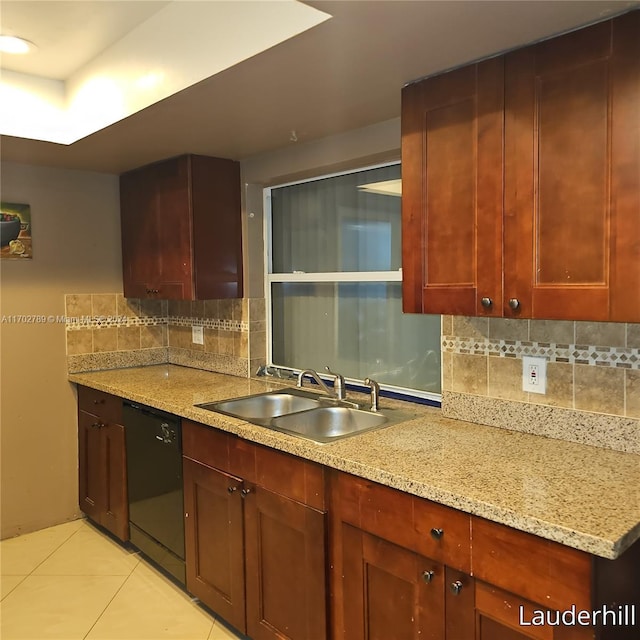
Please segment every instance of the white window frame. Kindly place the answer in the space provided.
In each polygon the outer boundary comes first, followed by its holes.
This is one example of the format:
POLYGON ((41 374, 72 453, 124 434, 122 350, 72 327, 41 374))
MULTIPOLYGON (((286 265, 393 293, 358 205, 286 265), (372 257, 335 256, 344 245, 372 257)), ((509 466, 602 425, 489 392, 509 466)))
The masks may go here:
MULTIPOLYGON (((354 173, 401 164, 400 160, 381 164, 372 165, 321 175, 306 179, 293 181, 263 188, 263 225, 265 292, 267 350, 267 366, 284 367, 284 365, 275 365, 273 361, 272 338, 272 284, 291 282, 328 282, 332 283, 355 282, 402 282, 402 268, 394 271, 368 271, 308 273, 273 273, 271 194, 272 190, 354 173)), ((380 389, 405 397, 412 397, 440 403, 442 395, 440 394, 381 383, 380 389)), ((364 389, 363 380, 345 377, 348 384, 364 389)), ((289 369, 298 374, 302 369, 289 369)), ((321 375, 325 372, 317 372, 321 375)))

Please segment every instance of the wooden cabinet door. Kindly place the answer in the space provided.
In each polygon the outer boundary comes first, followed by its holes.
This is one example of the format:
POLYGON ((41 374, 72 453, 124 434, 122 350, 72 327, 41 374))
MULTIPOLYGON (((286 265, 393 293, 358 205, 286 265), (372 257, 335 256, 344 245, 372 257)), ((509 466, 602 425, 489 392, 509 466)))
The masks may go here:
POLYGON ((498 57, 407 86, 402 91, 402 140, 403 308, 405 312, 440 313, 475 315, 501 315, 502 285, 503 139, 503 58, 498 57))
POLYGON ((325 513, 258 486, 245 496, 247 608, 247 634, 254 640, 290 639, 295 640, 325 640, 327 636, 327 583, 325 513))
POLYGON ((511 317, 594 320, 638 321, 640 317, 640 37, 640 12, 636 12, 508 54, 505 63, 505 286, 504 316, 511 317))
MULTIPOLYGON (((476 633, 467 637, 477 640, 594 640, 595 633, 594 628, 576 625, 533 624, 540 621, 540 611, 546 611, 544 607, 480 581, 475 582, 475 615, 476 633)), ((551 620, 555 621, 553 610, 551 620)))
POLYGON ((127 490, 125 431, 123 426, 116 424, 107 424, 100 429, 101 435, 102 458, 104 462, 104 468, 106 475, 103 482, 104 486, 104 503, 101 524, 119 538, 124 541, 129 539, 129 524, 127 490))
POLYGON ((145 167, 122 175, 120 181, 121 221, 124 293, 125 297, 171 299, 192 299, 191 220, 189 194, 189 178, 188 157, 181 157, 145 167))
POLYGON ((157 263, 157 287, 160 291, 158 297, 164 299, 192 299, 194 295, 192 275, 192 204, 190 198, 191 183, 190 160, 188 155, 155 164, 157 198, 155 202, 155 221, 157 231, 159 250, 156 257, 157 263))
POLYGON ((191 159, 191 197, 193 213, 193 248, 195 293, 197 299, 222 299, 243 297, 242 225, 241 214, 240 163, 231 160, 193 155, 191 159))
POLYGON ((157 191, 155 166, 123 174, 120 178, 120 197, 124 296, 131 298, 145 298, 150 296, 152 290, 157 288, 157 280, 159 269, 160 250, 156 212, 157 191))
POLYGON ((343 626, 342 640, 443 640, 445 636, 444 615, 445 607, 444 584, 444 569, 442 565, 349 525, 342 523, 343 626))
POLYGON ((79 504, 82 511, 100 525, 105 502, 105 488, 106 466, 103 454, 101 427, 102 423, 99 418, 84 411, 78 411, 79 489, 79 504))
POLYGON ((241 499, 242 481, 238 478, 194 461, 188 458, 183 458, 185 521, 186 583, 188 590, 227 621, 242 632, 246 632, 245 615, 244 544, 243 504, 241 499))
POLYGON ((124 541, 128 540, 129 534, 124 426, 105 422, 104 419, 81 410, 78 412, 79 458, 79 502, 81 510, 96 523, 103 526, 124 541))
POLYGON ((120 178, 120 191, 124 289, 125 297, 172 299, 213 299, 242 297, 243 274, 240 175, 239 163, 231 160, 193 155, 187 155, 156 163, 124 174, 120 178))

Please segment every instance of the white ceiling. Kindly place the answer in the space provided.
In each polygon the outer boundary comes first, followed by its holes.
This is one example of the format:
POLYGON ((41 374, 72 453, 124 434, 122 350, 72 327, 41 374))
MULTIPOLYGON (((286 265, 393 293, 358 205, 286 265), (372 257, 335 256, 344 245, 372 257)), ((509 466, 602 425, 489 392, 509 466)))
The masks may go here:
MULTIPOLYGON (((399 117, 401 87, 414 79, 591 23, 640 5, 638 1, 585 0, 441 1, 366 0, 316 0, 305 3, 334 16, 329 20, 68 146, 7 136, 0 138, 0 153, 3 160, 118 173, 155 160, 188 152, 240 159, 290 145, 291 130, 295 130, 300 143, 399 117)), ((0 27, 3 33, 13 32, 36 42, 40 46, 32 61, 10 62, 3 55, 1 68, 58 79, 67 77, 170 3, 147 1, 59 1, 1 0, 0 27)))
POLYGON ((167 5, 171 1, 137 0, 112 2, 106 1, 47 1, 3 0, 0 4, 0 27, 3 34, 17 35, 37 44, 37 49, 29 56, 2 56, 2 69, 62 80, 66 79, 81 67, 167 5))

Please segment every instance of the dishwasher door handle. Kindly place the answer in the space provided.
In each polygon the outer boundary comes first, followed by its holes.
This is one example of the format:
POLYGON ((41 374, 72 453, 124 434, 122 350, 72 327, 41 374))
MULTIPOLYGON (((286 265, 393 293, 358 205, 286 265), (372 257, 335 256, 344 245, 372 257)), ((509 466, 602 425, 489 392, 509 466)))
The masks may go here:
POLYGON ((176 439, 176 432, 170 428, 169 423, 162 423, 160 428, 162 435, 155 434, 155 438, 158 440, 166 444, 172 444, 176 439))

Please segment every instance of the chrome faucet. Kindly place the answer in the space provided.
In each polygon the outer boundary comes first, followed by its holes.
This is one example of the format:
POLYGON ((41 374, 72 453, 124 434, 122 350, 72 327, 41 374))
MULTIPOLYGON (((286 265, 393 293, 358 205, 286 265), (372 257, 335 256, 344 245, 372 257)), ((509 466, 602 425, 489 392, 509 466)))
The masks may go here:
POLYGON ((324 367, 328 373, 334 376, 334 392, 336 396, 339 400, 344 400, 346 396, 346 388, 345 381, 344 377, 340 374, 335 373, 330 370, 329 366, 324 367))
POLYGON ((335 379, 333 390, 328 387, 315 370, 309 369, 301 371, 298 376, 297 387, 302 388, 304 376, 308 375, 314 379, 326 394, 339 400, 344 400, 345 396, 345 383, 344 378, 341 374, 336 374, 330 371, 329 367, 325 368, 335 379))
POLYGON ((373 412, 377 412, 379 409, 379 399, 380 389, 379 384, 375 381, 367 377, 363 381, 366 386, 370 387, 371 391, 371 406, 370 410, 373 412))

